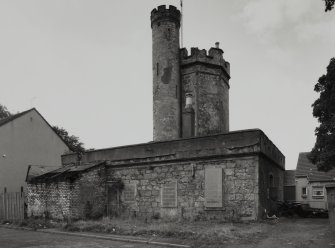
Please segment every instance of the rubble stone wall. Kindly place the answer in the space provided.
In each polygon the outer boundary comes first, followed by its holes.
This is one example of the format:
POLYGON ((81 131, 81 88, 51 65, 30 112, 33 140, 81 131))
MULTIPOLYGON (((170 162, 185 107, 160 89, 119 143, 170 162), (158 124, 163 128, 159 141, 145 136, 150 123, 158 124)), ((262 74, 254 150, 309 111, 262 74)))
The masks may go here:
MULTIPOLYGON (((123 192, 121 195, 121 204, 122 208, 125 213, 148 218, 191 219, 189 220, 205 219, 240 220, 240 219, 253 220, 258 218, 258 182, 256 181, 258 177, 258 156, 249 156, 251 157, 221 159, 217 159, 201 161, 159 164, 150 166, 140 166, 124 168, 117 168, 109 167, 108 172, 109 180, 121 179, 127 189, 127 185, 135 185, 134 189, 135 199, 131 202, 126 202, 123 192), (205 190, 206 186, 205 175, 205 171, 209 168, 218 168, 222 169, 222 188, 223 196, 222 207, 214 208, 210 208, 206 207, 206 199, 205 190), (162 194, 165 184, 176 183, 176 205, 173 207, 162 207, 162 194)), ((171 196, 171 201, 175 200, 174 196, 171 196)))

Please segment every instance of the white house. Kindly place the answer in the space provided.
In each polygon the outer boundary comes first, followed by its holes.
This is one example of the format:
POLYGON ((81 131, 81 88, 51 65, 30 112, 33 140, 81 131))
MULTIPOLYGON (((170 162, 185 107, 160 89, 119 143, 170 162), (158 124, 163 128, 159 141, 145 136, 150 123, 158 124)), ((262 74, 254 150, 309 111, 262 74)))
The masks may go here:
POLYGON ((25 188, 27 182, 25 182, 28 166, 32 164, 36 165, 61 166, 61 155, 70 150, 69 148, 58 134, 53 129, 50 125, 37 110, 33 108, 0 121, 0 192, 3 192, 4 188, 6 187, 7 192, 16 192, 21 190, 21 187, 25 188))
POLYGON ((312 164, 307 158, 308 152, 299 153, 299 157, 298 159, 295 178, 296 180, 296 202, 307 203, 313 208, 327 209, 327 196, 326 192, 325 185, 335 182, 335 169, 327 172, 318 171, 316 165, 312 164))

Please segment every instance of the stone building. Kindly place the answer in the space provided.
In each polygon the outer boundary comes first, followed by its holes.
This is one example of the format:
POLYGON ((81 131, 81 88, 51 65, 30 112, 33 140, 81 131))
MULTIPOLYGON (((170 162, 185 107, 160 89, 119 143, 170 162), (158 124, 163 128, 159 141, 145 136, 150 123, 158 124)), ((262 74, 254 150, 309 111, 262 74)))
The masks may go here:
POLYGON ((265 211, 270 212, 275 210, 275 200, 283 200, 283 186, 285 166, 285 157, 260 129, 229 132, 229 92, 230 64, 223 59, 223 53, 218 44, 207 52, 193 47, 189 55, 185 48, 180 49, 179 44, 180 12, 174 6, 160 6, 151 12, 151 21, 153 45, 153 117, 154 122, 153 141, 148 143, 89 151, 82 155, 79 160, 76 154, 62 155, 63 170, 49 173, 33 178, 29 182, 29 215, 45 214, 54 218, 80 218, 90 215, 127 215, 145 218, 210 219, 237 220, 256 220, 261 218, 265 211), (55 204, 65 200, 67 204, 55 204), (87 195, 84 192, 94 192, 87 195))

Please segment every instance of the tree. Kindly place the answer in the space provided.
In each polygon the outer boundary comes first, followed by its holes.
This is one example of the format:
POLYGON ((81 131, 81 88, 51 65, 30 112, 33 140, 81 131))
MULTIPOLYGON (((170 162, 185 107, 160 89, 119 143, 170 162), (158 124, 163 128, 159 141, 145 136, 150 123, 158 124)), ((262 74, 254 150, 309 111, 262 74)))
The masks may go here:
POLYGON ((335 2, 335 0, 324 0, 325 2, 325 9, 326 13, 327 11, 331 11, 333 9, 335 2))
POLYGON ((6 106, 0 104, 0 120, 7 118, 11 116, 13 115, 7 110, 6 106))
POLYGON ((316 128, 315 132, 316 138, 316 142, 312 150, 309 155, 309 158, 312 163, 316 164, 319 170, 326 171, 330 170, 335 167, 335 58, 332 58, 327 68, 327 73, 319 78, 318 82, 315 86, 314 90, 320 94, 319 98, 312 104, 313 110, 313 116, 317 118, 320 125, 316 128))
POLYGON ((71 135, 65 129, 61 127, 55 126, 53 126, 54 131, 60 136, 69 147, 71 151, 75 152, 79 154, 85 152, 85 149, 82 142, 81 143, 79 139, 77 136, 71 135))

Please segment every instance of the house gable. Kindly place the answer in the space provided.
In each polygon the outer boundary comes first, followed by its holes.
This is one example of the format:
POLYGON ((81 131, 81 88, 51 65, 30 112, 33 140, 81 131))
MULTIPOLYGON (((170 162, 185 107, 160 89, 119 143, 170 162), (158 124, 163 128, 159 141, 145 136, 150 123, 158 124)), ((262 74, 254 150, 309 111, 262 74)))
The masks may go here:
POLYGON ((31 109, 8 118, 0 122, 0 149, 1 153, 0 164, 0 190, 6 187, 8 191, 19 191, 21 187, 26 185, 25 180, 27 169, 29 164, 44 164, 50 166, 61 166, 61 155, 70 150, 65 143, 55 132, 52 128, 36 109, 31 109))

